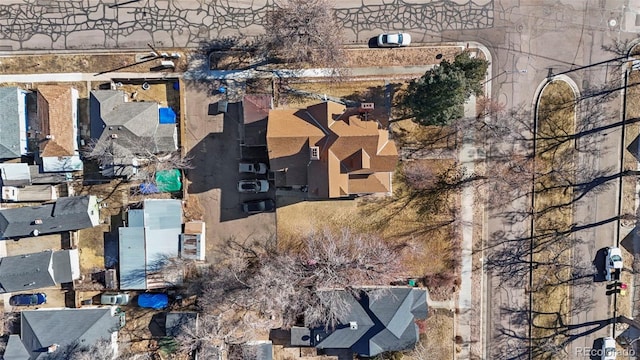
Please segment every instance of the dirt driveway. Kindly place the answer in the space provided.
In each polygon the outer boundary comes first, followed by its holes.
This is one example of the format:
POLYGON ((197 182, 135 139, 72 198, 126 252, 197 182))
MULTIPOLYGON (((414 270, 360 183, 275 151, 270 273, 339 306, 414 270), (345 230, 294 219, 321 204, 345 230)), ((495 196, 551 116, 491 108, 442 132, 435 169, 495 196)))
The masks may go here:
POLYGON ((242 107, 240 103, 228 103, 228 113, 215 115, 217 101, 221 99, 221 95, 211 95, 212 91, 208 86, 194 83, 186 83, 185 88, 186 106, 185 110, 186 134, 185 145, 189 156, 193 157, 193 164, 195 168, 187 171, 187 202, 190 197, 196 197, 204 210, 204 220, 207 225, 207 258, 209 262, 215 261, 220 245, 224 240, 232 237, 238 240, 250 238, 260 239, 275 234, 275 213, 266 213, 247 216, 241 211, 241 202, 257 198, 274 198, 274 194, 258 195, 238 194, 237 183, 241 178, 248 178, 238 173, 238 163, 240 159, 240 131, 242 107))

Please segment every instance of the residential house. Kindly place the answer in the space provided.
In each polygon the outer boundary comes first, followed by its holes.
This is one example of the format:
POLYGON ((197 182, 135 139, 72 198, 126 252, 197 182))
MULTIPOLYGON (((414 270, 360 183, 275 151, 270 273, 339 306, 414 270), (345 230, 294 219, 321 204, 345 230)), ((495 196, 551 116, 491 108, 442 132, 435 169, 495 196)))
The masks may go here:
POLYGON ((111 347, 115 356, 117 352, 117 339, 123 313, 118 312, 117 307, 103 307, 99 308, 62 309, 48 310, 25 310, 20 313, 20 334, 10 335, 3 357, 6 360, 30 360, 56 358, 56 359, 71 358, 67 354, 77 347, 87 348, 98 344, 111 347))
POLYGON ((310 106, 303 110, 289 109, 270 110, 267 126, 267 145, 271 170, 275 172, 276 186, 307 187, 309 198, 340 198, 373 193, 390 194, 392 190, 392 174, 398 160, 398 152, 393 140, 389 138, 389 132, 356 108, 347 108, 343 105, 331 101, 310 106))
POLYGON ((96 196, 75 196, 58 198, 55 202, 48 203, 38 206, 11 208, 0 210, 0 239, 20 238, 76 230, 93 227, 99 225, 99 205, 96 196))
POLYGON ((180 258, 184 259, 204 261, 206 253, 206 224, 202 221, 191 221, 184 224, 184 230, 180 237, 180 258))
POLYGON ((31 177, 29 165, 25 163, 2 163, 0 166, 0 178, 2 186, 25 186, 32 184, 31 177))
POLYGON ((165 268, 171 258, 178 258, 180 235, 182 231, 182 204, 180 200, 162 199, 148 199, 143 201, 142 209, 128 209, 127 214, 127 227, 119 227, 119 250, 120 288, 126 290, 141 290, 167 287, 181 282, 181 274, 165 268))
POLYGON ((177 150, 177 130, 175 122, 175 113, 172 119, 166 116, 160 116, 161 109, 159 104, 155 102, 146 102, 128 101, 128 96, 123 91, 115 90, 95 90, 90 93, 90 117, 91 127, 90 135, 94 144, 91 156, 102 158, 104 168, 102 172, 104 176, 125 177, 134 176, 143 159, 150 154, 160 154, 172 152, 177 150))
POLYGON ((176 337, 182 333, 184 328, 188 328, 191 332, 196 333, 198 324, 198 312, 168 312, 165 316, 165 335, 171 337, 176 337))
POLYGON ((375 290, 382 292, 370 297, 364 291, 358 299, 345 290, 327 290, 318 292, 322 300, 337 296, 341 297, 340 303, 347 304, 347 312, 338 316, 339 324, 332 329, 322 327, 311 329, 300 327, 294 327, 291 331, 291 346, 311 346, 328 351, 341 349, 350 351, 362 357, 373 357, 386 351, 400 351, 412 349, 419 339, 418 327, 414 321, 418 319, 425 319, 427 315, 426 290, 406 287, 392 287, 375 290))
POLYGON ((0 159, 8 159, 19 158, 23 155, 27 154, 27 102, 26 98, 28 92, 17 87, 0 87, 0 159))
POLYGON ((243 146, 261 146, 263 147, 267 145, 266 139, 267 121, 270 110, 273 109, 273 99, 271 95, 261 94, 248 94, 243 97, 242 105, 243 121, 244 126, 240 127, 242 131, 241 136, 243 146))
POLYGON ((66 85, 40 85, 37 90, 37 115, 38 119, 36 131, 38 143, 38 162, 41 166, 43 172, 62 172, 82 170, 83 166, 78 150, 78 117, 77 113, 78 91, 73 87, 66 85))
POLYGON ((0 258, 0 293, 20 292, 30 290, 54 286, 64 283, 72 282, 80 278, 79 257, 77 249, 56 251, 48 250, 43 252, 4 257, 0 258))

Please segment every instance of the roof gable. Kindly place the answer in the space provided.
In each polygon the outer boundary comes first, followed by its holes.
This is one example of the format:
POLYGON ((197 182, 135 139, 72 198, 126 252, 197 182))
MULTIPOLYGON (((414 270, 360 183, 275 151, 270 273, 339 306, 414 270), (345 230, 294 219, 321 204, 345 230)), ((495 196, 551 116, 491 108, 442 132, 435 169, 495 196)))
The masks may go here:
POLYGON ((76 309, 21 311, 22 329, 22 342, 31 353, 33 360, 42 354, 41 349, 57 343, 62 347, 76 343, 89 346, 100 340, 111 340, 111 333, 118 330, 119 319, 111 315, 112 310, 109 308, 76 309))
POLYGON ((0 87, 0 159, 7 158, 19 158, 23 152, 21 148, 21 131, 24 127, 26 131, 26 123, 21 125, 21 121, 26 120, 21 118, 21 111, 25 111, 24 97, 21 96, 19 87, 0 87))
MULTIPOLYGON (((371 298, 364 291, 359 301, 344 290, 330 290, 341 292, 341 296, 349 296, 350 311, 339 318, 340 325, 331 333, 319 342, 316 347, 325 349, 338 348, 349 348, 353 351, 363 356, 373 356, 386 351, 396 351, 409 349, 414 346, 418 339, 418 328, 414 321, 418 318, 426 318, 426 290, 411 288, 390 288, 378 289, 383 292, 371 298), (355 329, 350 327, 350 322, 357 324, 355 329)), ((326 296, 320 295, 321 299, 326 299, 326 296)))
MULTIPOLYGON (((309 185, 309 196, 320 198, 326 197, 335 198, 348 196, 353 194, 391 192, 390 176, 384 176, 380 174, 394 172, 398 157, 397 149, 387 130, 381 129, 376 121, 361 119, 358 114, 348 109, 343 105, 332 102, 325 102, 310 106, 305 110, 270 110, 267 128, 267 142, 270 164, 273 170, 296 174, 302 172, 307 172, 307 184, 288 182, 290 176, 286 176, 287 185, 309 185), (358 181, 352 189, 348 176, 353 174, 374 175, 366 181, 358 181), (312 146, 319 147, 320 160, 311 160, 309 153, 312 146)), ((296 179, 303 178, 296 175, 296 179)))
POLYGON ((40 153, 40 157, 50 157, 71 156, 75 154, 77 148, 74 129, 77 121, 73 102, 77 100, 77 91, 70 86, 56 85, 42 85, 38 87, 38 116, 40 124, 40 130, 45 137, 41 141, 39 145, 40 153))

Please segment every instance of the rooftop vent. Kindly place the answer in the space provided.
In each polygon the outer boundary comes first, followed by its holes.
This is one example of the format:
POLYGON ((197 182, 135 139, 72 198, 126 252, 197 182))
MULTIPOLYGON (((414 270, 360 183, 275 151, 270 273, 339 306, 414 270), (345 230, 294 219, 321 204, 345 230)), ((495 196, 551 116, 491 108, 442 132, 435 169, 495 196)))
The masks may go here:
POLYGON ((45 138, 50 140, 53 139, 54 139, 54 135, 51 135, 49 134, 45 136, 45 138))
POLYGON ((42 219, 35 219, 34 222, 35 223, 33 224, 40 225, 43 223, 42 219))
POLYGON ((116 134, 111 134, 111 138, 113 139, 117 139, 118 137, 118 135, 116 134))
POLYGON ((318 146, 311 146, 310 149, 310 160, 318 160, 320 159, 319 148, 318 146))

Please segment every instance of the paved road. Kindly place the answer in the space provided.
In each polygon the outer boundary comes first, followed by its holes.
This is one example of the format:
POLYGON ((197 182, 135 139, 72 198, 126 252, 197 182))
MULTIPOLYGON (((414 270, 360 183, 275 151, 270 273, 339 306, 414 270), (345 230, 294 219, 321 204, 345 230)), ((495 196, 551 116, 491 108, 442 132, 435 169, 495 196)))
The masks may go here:
MULTIPOLYGON (((150 41, 159 47, 195 47, 203 41, 237 35, 242 36, 255 35, 263 32, 264 14, 273 6, 274 0, 143 0, 139 1, 125 0, 1 0, 0 5, 0 51, 65 50, 90 49, 145 48, 150 41)), ((493 26, 493 0, 470 1, 445 1, 361 0, 337 1, 336 15, 345 27, 345 42, 358 43, 367 43, 368 39, 382 30, 415 30, 426 29, 430 32, 484 28, 493 26)))
MULTIPOLYGON (((557 72, 611 58, 601 47, 614 41, 632 37, 634 15, 629 9, 640 8, 635 0, 602 0, 570 1, 513 0, 459 1, 345 0, 336 4, 336 14, 345 26, 345 41, 364 44, 379 31, 401 29, 410 31, 416 41, 480 41, 492 51, 494 82, 492 96, 511 108, 519 106, 530 110, 537 86, 545 81, 550 68, 557 72)), ((263 14, 273 5, 272 1, 229 0, 225 1, 169 0, 150 1, 92 0, 1 0, 0 5, 0 51, 12 51, 144 48, 149 41, 160 47, 196 46, 202 41, 234 35, 247 36, 262 32, 263 14)), ((518 350, 526 341, 527 331, 526 319, 508 309, 527 307, 527 296, 522 285, 515 285, 494 272, 487 279, 487 299, 489 319, 483 344, 487 346, 486 359, 520 358, 518 350)), ((574 221, 585 229, 573 235, 577 242, 574 250, 577 274, 588 273, 598 250, 614 243, 617 222, 608 220, 616 216, 616 189, 612 186, 589 194, 575 204, 574 221)), ((620 135, 616 127, 579 139, 579 147, 589 141, 596 143, 596 152, 580 154, 579 165, 583 168, 601 170, 601 174, 609 174, 617 167, 620 135)), ((612 316, 609 298, 605 297, 602 283, 585 282, 573 291, 572 303, 576 305, 582 293, 595 302, 583 306, 571 319, 572 326, 607 320, 612 316)), ((487 235, 503 234, 513 239, 529 230, 526 222, 511 223, 499 214, 503 209, 487 214, 487 235)), ((581 94, 610 80, 605 65, 567 74, 577 85, 581 94)), ((567 350, 569 358, 577 358, 577 347, 591 346, 594 339, 611 333, 611 327, 596 324, 572 330, 578 335, 567 350)), ((619 119, 619 113, 601 117, 600 124, 609 124, 619 119)), ((510 210, 527 208, 527 199, 511 205, 510 210)), ((482 330, 476 328, 476 340, 482 330)))
MULTIPOLYGON (((495 3, 495 20, 492 28, 467 31, 447 31, 432 34, 435 41, 457 41, 474 40, 484 43, 493 52, 493 74, 499 74, 493 83, 493 97, 507 104, 508 108, 521 107, 530 111, 538 85, 544 82, 551 67, 555 73, 613 58, 613 54, 603 51, 602 46, 635 36, 622 30, 636 30, 625 21, 629 8, 623 8, 624 1, 568 1, 545 2, 534 0, 512 1, 503 0, 495 3), (610 20, 617 23, 610 27, 610 20)), ((579 360, 581 348, 593 346, 595 338, 612 335, 613 328, 607 324, 613 315, 610 297, 605 296, 604 283, 592 281, 593 268, 591 264, 599 249, 616 244, 617 221, 611 221, 617 214, 617 182, 589 193, 574 205, 574 222, 585 229, 571 234, 574 244, 574 284, 571 301, 573 309, 567 329, 573 337, 563 356, 579 360)), ((508 310, 528 308, 528 296, 522 284, 515 284, 513 275, 496 272, 488 275, 487 295, 489 320, 486 330, 487 359, 512 359, 527 358, 526 352, 528 327, 527 318, 508 310)), ((620 127, 612 127, 578 139, 578 149, 592 148, 593 152, 581 152, 578 158, 578 176, 591 181, 596 174, 605 176, 616 172, 619 167, 620 127)), ((507 239, 515 239, 529 231, 529 221, 512 221, 500 215, 505 211, 529 208, 530 199, 512 203, 510 207, 489 212, 487 221, 489 238, 504 234, 507 239)), ((612 76, 605 65, 567 74, 583 94, 610 81, 612 76)), ((591 129, 620 121, 620 97, 608 104, 608 115, 589 120, 591 129)), ((597 106, 589 105, 580 109, 577 127, 585 127, 589 112, 596 113, 597 106)), ((562 351, 558 350, 558 358, 563 358, 562 351)), ((498 143, 495 147, 505 147, 498 143)))

